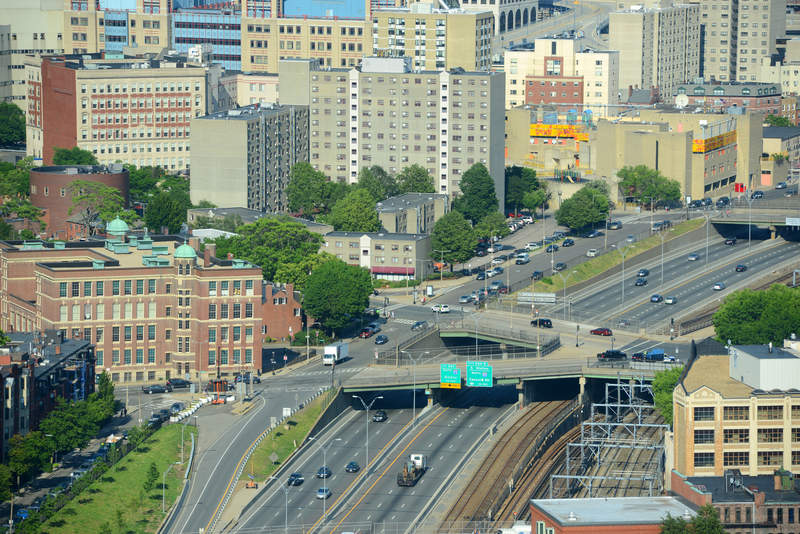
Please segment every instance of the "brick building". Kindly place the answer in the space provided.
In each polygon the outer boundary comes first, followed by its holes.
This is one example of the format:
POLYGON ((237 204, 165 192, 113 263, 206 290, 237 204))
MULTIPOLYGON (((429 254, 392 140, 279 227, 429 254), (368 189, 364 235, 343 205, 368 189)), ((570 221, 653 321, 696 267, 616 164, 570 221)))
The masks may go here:
POLYGON ((32 204, 45 212, 43 220, 48 225, 43 234, 53 238, 69 240, 88 237, 89 231, 84 224, 77 224, 80 218, 77 214, 70 215, 69 210, 72 206, 72 196, 67 188, 75 180, 96 182, 118 190, 124 201, 124 209, 130 209, 129 171, 117 163, 109 166, 55 166, 34 168, 30 172, 30 199, 32 204))
POLYGON ((206 245, 204 253, 198 257, 199 239, 189 238, 191 244, 182 243, 173 236, 129 236, 127 225, 118 219, 108 224, 108 240, 65 243, 36 241, 0 243, 2 287, 0 291, 0 327, 7 331, 60 330, 67 338, 91 341, 96 345, 96 369, 107 369, 116 383, 165 379, 191 373, 192 378, 206 379, 216 374, 218 364, 223 377, 245 370, 261 369, 262 315, 262 268, 243 260, 215 258, 215 245, 206 245))
POLYGON ((781 84, 755 83, 717 83, 693 84, 685 83, 674 86, 672 93, 672 103, 676 103, 674 99, 680 95, 685 95, 691 104, 702 106, 707 112, 711 113, 724 110, 731 107, 742 107, 750 111, 763 111, 765 115, 775 114, 781 115, 781 84))
POLYGON ((268 336, 274 340, 287 341, 302 330, 304 324, 301 307, 301 293, 293 289, 293 284, 280 285, 264 281, 262 285, 262 331, 263 337, 268 336))

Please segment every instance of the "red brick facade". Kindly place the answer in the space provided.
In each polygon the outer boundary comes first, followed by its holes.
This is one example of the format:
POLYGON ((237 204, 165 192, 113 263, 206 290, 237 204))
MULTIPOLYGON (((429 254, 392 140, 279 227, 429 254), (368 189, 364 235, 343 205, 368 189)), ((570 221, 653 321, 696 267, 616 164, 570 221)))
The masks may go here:
POLYGON ((55 147, 68 149, 78 145, 77 117, 76 80, 76 71, 64 67, 63 62, 52 59, 43 59, 42 64, 42 94, 41 99, 43 143, 43 160, 45 164, 51 164, 55 147), (45 115, 44 110, 50 110, 45 115))
POLYGON ((582 76, 575 77, 561 76, 544 76, 528 75, 525 79, 525 104, 534 105, 543 103, 550 104, 582 104, 584 101, 583 80, 582 76))
POLYGON ((604 533, 613 534, 617 533, 648 534, 660 534, 660 521, 656 524, 649 525, 645 524, 634 524, 628 525, 624 524, 612 525, 562 525, 557 521, 553 520, 533 505, 531 505, 531 519, 532 533, 536 533, 536 526, 537 522, 543 522, 546 528, 553 528, 553 534, 587 534, 604 533))

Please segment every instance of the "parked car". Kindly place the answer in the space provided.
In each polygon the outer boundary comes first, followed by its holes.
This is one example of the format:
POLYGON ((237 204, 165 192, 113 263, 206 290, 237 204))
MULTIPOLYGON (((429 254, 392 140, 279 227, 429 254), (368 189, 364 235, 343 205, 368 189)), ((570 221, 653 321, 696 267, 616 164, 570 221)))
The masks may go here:
POLYGON ((601 235, 599 231, 595 230, 594 230, 585 235, 588 238, 595 238, 600 236, 601 235))
POLYGON ((166 385, 174 389, 177 388, 187 388, 191 386, 192 382, 179 378, 172 378, 166 381, 166 385))
POLYGON ((346 472, 349 473, 356 473, 360 470, 360 466, 357 462, 351 461, 346 466, 346 472))
POLYGON ((716 291, 720 291, 726 289, 726 285, 724 283, 718 282, 713 285, 713 290, 716 291))
POLYGON ((599 252, 599 250, 597 249, 590 249, 587 253, 587 257, 594 257, 598 256, 599 252))
POLYGON ((360 338, 365 339, 369 338, 370 337, 375 333, 373 329, 371 327, 367 326, 368 327, 364 327, 359 335, 360 338))
POLYGON ((763 191, 759 191, 754 191, 751 196, 751 200, 754 199, 760 199, 764 197, 764 195, 763 191))
POLYGON ((607 336, 612 336, 613 334, 610 328, 601 327, 603 328, 599 328, 590 330, 590 334, 592 335, 607 336))
POLYGON ((700 259, 700 255, 696 253, 689 254, 688 261, 697 261, 700 259))
POLYGON ((573 246, 575 242, 574 241, 574 240, 570 238, 566 238, 562 243, 562 246, 565 247, 573 246))
POLYGON ((597 360, 607 360, 616 359, 627 360, 627 354, 619 350, 615 349, 610 349, 598 354, 597 355, 597 360))
POLYGON ((411 329, 414 330, 421 330, 426 329, 428 325, 427 321, 418 321, 414 323, 413 322, 411 329))
POLYGON ((162 393, 171 392, 172 388, 169 386, 164 386, 156 384, 156 385, 147 386, 143 386, 142 389, 143 393, 149 394, 158 393, 162 393))
POLYGON ((787 183, 785 182, 780 182, 775 185, 775 189, 784 189, 788 187, 787 183))
POLYGON ((499 255, 492 260, 492 264, 494 265, 498 265, 502 264, 507 261, 508 261, 508 256, 506 255, 499 255))
POLYGON ((548 246, 546 250, 547 253, 552 253, 556 251, 558 251, 559 247, 557 244, 552 244, 548 246))
POLYGON ((486 278, 486 272, 481 272, 476 276, 476 280, 480 281, 481 280, 485 280, 486 278))
POLYGON ((737 242, 737 238, 735 237, 730 237, 725 239, 725 245, 735 245, 737 242))
POLYGON ((494 273, 493 276, 496 276, 504 273, 504 268, 500 266, 497 266, 493 268, 492 271, 494 273))
POLYGON ((489 289, 495 290, 502 286, 503 286, 503 282, 500 280, 495 280, 497 281, 494 281, 489 285, 489 289))
POLYGON ((646 277, 650 275, 650 273, 648 269, 643 268, 639 270, 637 274, 638 277, 646 277))
POLYGON ((740 264, 735 267, 735 272, 744 272, 747 270, 747 266, 743 264, 740 264))
POLYGON ((185 404, 182 402, 176 402, 174 403, 173 403, 169 410, 171 414, 176 414, 180 412, 185 408, 185 404))
POLYGON ((531 321, 531 326, 534 327, 539 326, 537 327, 544 328, 553 328, 553 325, 551 319, 539 318, 538 318, 531 321))
POLYGON ((462 296, 461 296, 459 300, 459 303, 470 303, 472 299, 471 298, 470 296, 466 295, 462 296))
POLYGON ((480 249, 476 249, 475 256, 478 257, 485 257, 486 255, 486 251, 482 249, 478 248, 480 249))
POLYGON ((331 470, 326 466, 322 466, 324 467, 319 468, 317 472, 317 478, 327 478, 331 476, 332 474, 331 470))
POLYGON ((669 297, 665 297, 665 304, 672 305, 677 303, 678 301, 676 297, 672 296, 667 296, 669 297))
POLYGON ((565 270, 567 268, 567 264, 562 262, 559 262, 554 265, 554 271, 556 272, 565 270))
POLYGON ((542 244, 539 242, 530 242, 525 245, 525 248, 529 251, 537 250, 537 249, 541 248, 542 244))
POLYGON ((388 343, 389 339, 386 335, 381 335, 377 336, 374 343, 377 345, 380 345, 388 343))
POLYGON ((500 286, 497 290, 500 294, 508 294, 509 289, 508 286, 502 285, 504 286, 500 286))
POLYGON ((650 302, 654 302, 657 303, 663 301, 663 297, 662 296, 658 294, 651 295, 650 302))
POLYGON ((493 270, 488 270, 484 272, 485 276, 485 278, 490 278, 494 276, 495 276, 496 272, 493 270))
POLYGON ((317 490, 316 494, 316 498, 324 500, 332 496, 330 489, 326 487, 322 487, 317 490))
POLYGON ((726 196, 719 198, 716 203, 719 206, 726 206, 726 205, 730 204, 730 198, 726 196))
POLYGON ((538 270, 535 270, 531 275, 531 279, 535 281, 537 281, 542 280, 543 276, 543 272, 538 270))
POLYGON ((647 285, 647 279, 645 278, 638 278, 635 283, 635 286, 643 286, 647 285))
POLYGON ((534 222, 534 220, 532 216, 526 215, 527 216, 523 216, 523 222, 527 224, 533 224, 534 222))
POLYGON ((376 422, 381 422, 386 421, 388 417, 387 416, 386 412, 383 410, 377 410, 374 415, 373 417, 373 421, 376 422))
POLYGON ((636 237, 633 235, 629 235, 626 240, 628 243, 632 243, 636 241, 636 237))
POLYGON ((291 474, 287 481, 287 485, 290 486, 297 486, 301 485, 304 481, 304 478, 301 473, 296 473, 291 474))
POLYGON ((450 311, 449 306, 446 304, 437 304, 431 307, 432 314, 433 313, 449 313, 450 311))

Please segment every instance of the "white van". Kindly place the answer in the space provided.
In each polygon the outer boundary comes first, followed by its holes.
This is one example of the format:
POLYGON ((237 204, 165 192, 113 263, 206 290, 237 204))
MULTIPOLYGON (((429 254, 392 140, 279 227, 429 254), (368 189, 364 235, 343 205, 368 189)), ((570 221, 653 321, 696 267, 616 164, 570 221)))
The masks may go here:
POLYGON ((526 264, 530 262, 530 258, 528 253, 521 253, 517 256, 516 261, 516 265, 521 265, 526 264))

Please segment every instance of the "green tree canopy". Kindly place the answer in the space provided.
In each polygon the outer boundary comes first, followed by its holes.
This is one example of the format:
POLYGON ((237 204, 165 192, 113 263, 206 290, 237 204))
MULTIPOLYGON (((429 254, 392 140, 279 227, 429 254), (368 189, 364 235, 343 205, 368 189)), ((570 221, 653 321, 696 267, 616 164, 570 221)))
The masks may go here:
POLYGON ((188 194, 190 190, 190 181, 186 176, 178 175, 165 175, 163 169, 161 169, 161 177, 164 177, 159 181, 158 187, 161 191, 168 192, 179 191, 188 194))
POLYGON ((666 517, 662 521, 660 528, 660 534, 725 534, 726 530, 720 521, 718 512, 712 504, 706 504, 699 508, 696 515, 688 522, 681 517, 674 517, 668 512, 666 517))
POLYGON ((155 487, 159 477, 158 469, 155 462, 151 462, 146 475, 145 480, 143 484, 143 489, 148 495, 155 487))
POLYGON ((197 217, 191 225, 192 229, 215 229, 235 233, 237 228, 245 224, 244 223, 240 215, 228 213, 224 218, 201 216, 197 217))
POLYGON ((375 202, 370 192, 365 189, 358 188, 348 193, 346 197, 340 201, 336 203, 331 214, 330 220, 334 227, 338 231, 367 232, 377 232, 381 227, 375 207, 375 202))
POLYGON ((662 371, 657 370, 652 384, 654 395, 654 401, 657 409, 664 419, 666 423, 671 425, 673 421, 673 393, 684 367, 682 366, 670 368, 662 371))
POLYGON ((681 199, 681 190, 680 183, 676 180, 663 176, 659 170, 652 169, 643 164, 634 167, 626 166, 619 170, 617 174, 620 180, 619 185, 625 197, 633 197, 638 202, 649 202, 653 197, 655 205, 663 201, 675 201, 681 199))
POLYGON ((30 193, 30 179, 29 177, 30 169, 35 166, 33 157, 27 157, 18 161, 15 165, 4 162, 0 169, 0 196, 18 196, 24 198, 28 198, 30 193))
POLYGON ((35 221, 40 221, 44 214, 44 212, 35 206, 26 198, 15 197, 7 200, 0 206, 0 212, 4 217, 8 217, 15 213, 17 217, 26 218, 35 221))
POLYGON ((462 175, 460 183, 461 195, 453 199, 453 209, 460 211, 466 219, 472 221, 472 225, 477 225, 487 214, 498 210, 499 204, 494 183, 486 167, 481 163, 476 163, 462 175))
POLYGON ((11 499, 12 494, 11 490, 13 485, 12 473, 8 466, 4 464, 0 464, 0 501, 7 501, 11 499))
POLYGON ((324 213, 326 209, 324 202, 324 189, 327 179, 323 173, 315 170, 311 164, 306 162, 295 163, 291 170, 288 184, 286 188, 288 210, 305 218, 311 218, 320 213, 324 213))
POLYGON ((52 165, 60 166, 73 165, 98 165, 98 162, 93 153, 76 147, 69 149, 54 147, 54 154, 52 162, 52 165))
POLYGON ((186 211, 174 200, 170 194, 162 192, 153 197, 147 206, 145 213, 145 224, 149 229, 158 233, 162 226, 168 227, 170 233, 175 234, 180 232, 183 224, 186 222, 186 211))
POLYGON ((544 211, 549 198, 549 192, 543 188, 535 191, 527 193, 523 196, 522 205, 534 214, 536 209, 542 209, 542 218, 544 218, 544 211))
POLYGON ((387 198, 398 195, 400 192, 400 185, 397 177, 389 173, 379 165, 372 165, 369 169, 374 177, 381 183, 385 192, 387 198))
POLYGON ((262 267, 263 275, 266 280, 274 280, 278 267, 282 264, 299 263, 308 256, 317 254, 324 240, 321 235, 310 231, 302 224, 292 221, 291 217, 263 217, 251 224, 243 225, 237 229, 238 236, 220 237, 212 240, 217 246, 217 257, 223 257, 230 252, 237 258, 244 259, 262 267))
POLYGON ((92 224, 98 217, 105 222, 112 220, 123 210, 124 200, 119 190, 101 183, 83 180, 75 180, 67 186, 67 193, 71 196, 72 206, 68 209, 68 214, 79 213, 82 224, 93 231, 92 224))
POLYGON ((427 170, 418 164, 413 164, 403 168, 396 178, 399 185, 399 193, 436 193, 432 177, 428 174, 427 170))
POLYGON ((372 198, 374 203, 379 202, 388 198, 384 185, 377 178, 370 167, 364 167, 359 171, 358 178, 357 188, 366 190, 372 198))
POLYGON ((197 203, 193 205, 194 210, 195 209, 210 209, 217 208, 218 206, 210 201, 205 199, 202 199, 197 203))
POLYGON ((20 479, 24 479, 38 471, 42 471, 48 468, 50 456, 50 449, 47 445, 45 436, 39 431, 32 431, 23 436, 16 434, 10 439, 9 464, 10 470, 20 479))
POLYGON ((611 187, 607 181, 600 179, 595 179, 585 183, 584 188, 588 189, 592 189, 596 191, 596 193, 602 194, 610 200, 612 198, 611 191, 611 187))
POLYGON ((483 218, 483 219, 475 228, 476 236, 483 238, 490 238, 496 236, 500 238, 506 237, 511 233, 505 217, 499 212, 491 212, 483 218))
POLYGON ((134 165, 130 164, 124 164, 123 166, 128 169, 130 178, 129 185, 131 197, 137 201, 142 202, 146 201, 158 192, 158 186, 159 180, 163 178, 165 174, 164 168, 157 166, 155 167, 149 166, 138 168, 134 165))
MULTIPOLYGON (((477 236, 470 224, 458 210, 453 210, 438 219, 434 225, 431 238, 431 250, 447 250, 451 252, 444 254, 444 261, 451 264, 468 262, 474 255, 477 242, 477 236)), ((441 253, 434 258, 438 262, 441 258, 441 253)))
POLYGON ((567 226, 573 229, 580 229, 585 227, 590 224, 601 222, 606 220, 609 210, 609 206, 608 199, 604 196, 600 195, 595 189, 588 188, 582 188, 569 198, 563 201, 560 208, 555 213, 556 220, 559 225, 567 226))
POLYGON ((317 254, 311 254, 303 258, 297 263, 283 263, 278 266, 274 277, 274 281, 280 283, 290 283, 294 285, 295 290, 305 293, 307 279, 315 269, 326 263, 333 261, 340 261, 333 255, 324 251, 317 254))
POLYGON ((525 204, 524 199, 527 194, 543 191, 546 197, 547 188, 546 184, 537 179, 535 171, 526 167, 513 165, 515 166, 506 166, 505 170, 506 190, 505 208, 510 212, 514 211, 518 212, 524 207, 530 209, 534 209, 541 206, 541 203, 532 208, 525 204))
POLYGON ((22 109, 15 104, 3 101, 0 105, 0 144, 7 145, 25 142, 26 130, 24 114, 22 109))
POLYGON ((717 340, 727 345, 729 339, 733 345, 761 345, 771 342, 776 345, 782 345, 784 339, 788 339, 792 333, 800 332, 800 292, 782 285, 775 284, 766 291, 754 291, 750 289, 743 289, 728 295, 713 317, 717 340))
POLYGON ((774 114, 769 114, 765 116, 764 122, 769 125, 776 127, 793 127, 797 126, 787 118, 774 114))
POLYGON ((307 279, 304 301, 304 307, 308 315, 318 320, 326 327, 333 330, 339 330, 347 326, 354 319, 360 317, 363 312, 369 305, 369 297, 372 293, 373 289, 369 271, 365 268, 349 265, 341 261, 330 261, 315 269, 307 279))

